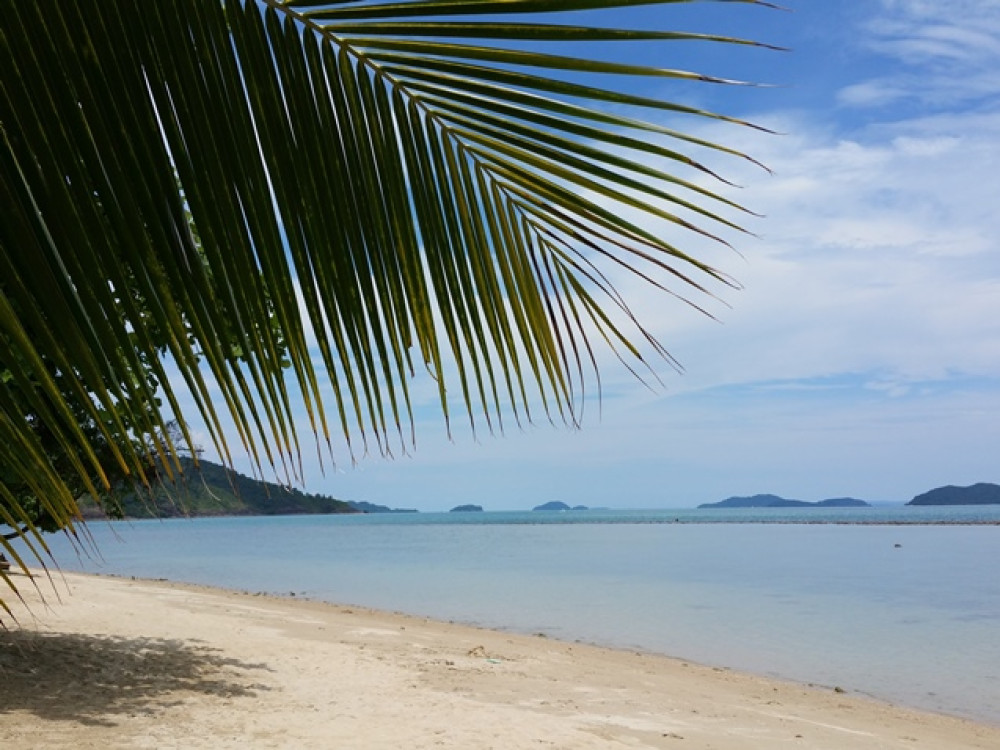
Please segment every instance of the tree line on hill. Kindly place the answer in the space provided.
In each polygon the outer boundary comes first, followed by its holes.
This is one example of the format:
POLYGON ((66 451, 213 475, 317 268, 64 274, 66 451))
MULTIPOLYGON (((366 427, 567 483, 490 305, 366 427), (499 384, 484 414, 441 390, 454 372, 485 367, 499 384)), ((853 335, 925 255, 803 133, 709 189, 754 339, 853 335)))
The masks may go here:
MULTIPOLYGON (((916 496, 905 504, 911 506, 976 505, 1000 504, 1000 485, 988 483, 978 483, 967 487, 960 487, 950 485, 934 489, 916 496)), ((719 502, 702 504, 698 508, 749 508, 780 507, 869 507, 871 503, 853 498, 836 498, 815 502, 788 499, 772 494, 759 494, 751 496, 734 496, 719 502)))
MULTIPOLYGON (((304 492, 295 488, 252 478, 208 460, 185 458, 180 459, 184 474, 178 482, 159 481, 149 493, 130 493, 119 498, 115 516, 134 519, 211 516, 380 513, 389 512, 418 512, 413 509, 399 509, 363 501, 345 501, 324 494, 304 492)), ((906 504, 913 506, 967 505, 1000 504, 1000 484, 978 483, 967 487, 945 486, 918 495, 906 504)), ((834 498, 816 502, 787 499, 770 493, 750 496, 734 496, 718 502, 702 504, 699 508, 825 507, 871 507, 868 502, 853 498, 834 498)), ((89 519, 105 518, 110 514, 93 502, 84 497, 80 504, 82 515, 89 519)), ((552 502, 537 506, 533 510, 554 510, 585 509, 583 505, 574 507, 558 502, 552 502)), ((455 511, 483 511, 482 506, 464 505, 451 509, 455 511)))
MULTIPOLYGON (((254 515, 334 514, 389 512, 407 512, 372 503, 345 501, 327 495, 304 492, 296 488, 252 478, 211 461, 201 459, 197 463, 189 457, 180 458, 184 476, 175 482, 161 480, 148 492, 129 493, 118 498, 118 515, 127 518, 166 518, 184 516, 231 516, 254 515)), ((85 518, 105 518, 108 514, 94 502, 84 498, 79 505, 85 518)))

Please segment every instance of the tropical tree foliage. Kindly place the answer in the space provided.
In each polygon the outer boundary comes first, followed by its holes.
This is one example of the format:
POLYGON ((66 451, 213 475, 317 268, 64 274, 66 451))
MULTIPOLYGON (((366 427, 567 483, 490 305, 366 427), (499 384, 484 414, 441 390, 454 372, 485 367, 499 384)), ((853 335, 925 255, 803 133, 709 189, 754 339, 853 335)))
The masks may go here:
MULTIPOLYGON (((642 75, 669 84, 716 80, 695 72, 629 64, 613 57, 619 43, 675 43, 751 44, 741 40, 657 29, 618 29, 630 6, 659 5, 665 23, 674 0, 0 0, 0 372, 0 522, 19 528, 27 518, 19 496, 38 497, 61 528, 72 528, 80 489, 99 496, 116 473, 142 485, 152 462, 176 467, 166 422, 192 402, 223 457, 237 446, 262 464, 297 477, 302 427, 323 444, 339 431, 355 451, 386 451, 412 440, 409 381, 421 369, 435 378, 446 420, 457 401, 473 424, 499 430, 503 419, 577 421, 584 386, 594 380, 598 346, 610 346, 631 368, 664 351, 632 315, 610 280, 623 269, 684 300, 729 280, 681 248, 686 238, 733 228, 734 205, 718 195, 696 154, 730 151, 664 125, 686 115, 726 120, 725 116, 632 92, 620 82, 642 75)), ((762 4, 756 0, 727 0, 718 9, 762 4)), ((37 528, 24 536, 44 551, 37 528)))

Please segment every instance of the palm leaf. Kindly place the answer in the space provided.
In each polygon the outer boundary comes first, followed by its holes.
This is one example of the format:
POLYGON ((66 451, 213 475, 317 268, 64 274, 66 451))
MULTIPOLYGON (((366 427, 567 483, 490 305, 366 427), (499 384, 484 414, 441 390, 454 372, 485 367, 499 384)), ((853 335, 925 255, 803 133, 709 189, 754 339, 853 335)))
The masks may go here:
POLYGON ((696 72, 634 65, 580 54, 581 45, 606 41, 755 44, 718 35, 580 25, 586 14, 683 0, 424 0, 336 2, 305 0, 44 0, 26 3, 3 0, 0 45, 0 338, 5 346, 0 363, 0 522, 21 526, 26 519, 10 487, 27 484, 70 531, 77 514, 73 496, 32 428, 41 419, 90 491, 108 489, 107 460, 98 456, 81 418, 113 449, 113 470, 143 485, 152 464, 174 466, 167 422, 190 399, 224 458, 237 447, 290 481, 300 477, 299 403, 320 445, 341 433, 354 453, 404 451, 413 439, 409 382, 419 368, 435 377, 445 419, 460 402, 473 428, 501 429, 505 417, 576 422, 597 360, 593 342, 604 341, 632 368, 646 364, 636 338, 667 354, 636 321, 602 269, 622 267, 684 299, 730 281, 682 249, 685 235, 713 236, 738 226, 727 216, 737 206, 701 183, 712 174, 690 151, 744 155, 659 124, 649 112, 748 123, 679 103, 633 94, 605 80, 653 75, 666 81, 724 83, 696 72), (669 239, 649 222, 674 226, 669 239), (650 162, 675 164, 669 174, 650 162))

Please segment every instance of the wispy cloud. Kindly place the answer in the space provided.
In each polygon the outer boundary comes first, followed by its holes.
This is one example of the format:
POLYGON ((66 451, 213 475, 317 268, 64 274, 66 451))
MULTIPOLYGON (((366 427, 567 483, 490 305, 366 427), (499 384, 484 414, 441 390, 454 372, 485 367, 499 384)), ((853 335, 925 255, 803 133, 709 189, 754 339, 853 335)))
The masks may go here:
POLYGON ((1000 294, 1000 218, 995 213, 993 196, 1000 194, 995 143, 1000 142, 1000 117, 950 115, 871 125, 853 133, 801 115, 775 115, 771 124, 788 136, 752 137, 743 147, 773 168, 773 176, 750 170, 734 177, 749 187, 745 196, 766 218, 750 225, 762 238, 738 240, 743 259, 733 253, 718 262, 746 288, 724 294, 732 309, 714 307, 722 326, 685 310, 625 278, 616 279, 625 295, 688 370, 685 378, 667 378, 671 389, 691 390, 737 384, 819 378, 853 372, 878 373, 879 378, 903 382, 993 373, 1000 358, 1000 326, 994 313, 1000 294))
POLYGON ((992 0, 960 0, 945 3, 932 0, 883 0, 881 8, 862 29, 862 45, 885 60, 885 66, 879 75, 851 84, 840 91, 839 98, 842 103, 855 106, 891 106, 907 99, 942 106, 973 102, 1000 93, 1000 77, 996 72, 1000 63, 1000 6, 992 0))
POLYGON ((421 373, 413 387, 419 448, 415 460, 363 460, 359 470, 324 476, 308 465, 309 488, 352 498, 429 509, 476 501, 490 508, 527 507, 552 498, 593 505, 689 505, 762 490, 813 500, 840 495, 903 500, 938 484, 997 481, 995 453, 1000 431, 1000 218, 995 205, 1000 189, 1000 117, 1000 5, 994 0, 883 0, 849 5, 806 1, 816 25, 798 30, 804 40, 825 39, 822 55, 803 42, 786 64, 799 66, 810 95, 795 99, 796 111, 757 112, 751 119, 786 135, 766 135, 728 126, 712 126, 697 134, 742 150, 768 165, 773 175, 730 158, 710 165, 745 189, 732 195, 765 218, 740 218, 760 239, 727 235, 739 252, 697 237, 673 235, 684 249, 738 279, 743 291, 713 287, 721 300, 701 299, 719 321, 707 318, 624 273, 613 277, 619 292, 687 370, 679 376, 659 362, 665 386, 654 393, 640 387, 611 356, 601 355, 605 405, 601 419, 589 403, 585 430, 568 435, 543 423, 538 428, 509 425, 505 439, 474 438, 457 417, 454 443, 445 436, 434 381, 421 373), (833 65, 830 52, 851 49, 833 65))

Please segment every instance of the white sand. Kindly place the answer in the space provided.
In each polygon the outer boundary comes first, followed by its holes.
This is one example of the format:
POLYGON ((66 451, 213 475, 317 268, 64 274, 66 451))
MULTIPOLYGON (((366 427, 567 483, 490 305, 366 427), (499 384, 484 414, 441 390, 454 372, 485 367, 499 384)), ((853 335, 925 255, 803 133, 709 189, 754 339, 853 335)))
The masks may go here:
POLYGON ((342 748, 406 750, 424 748, 500 749, 669 748, 673 750, 797 749, 834 750, 1000 748, 1000 729, 942 716, 914 712, 836 692, 788 684, 665 658, 482 630, 368 610, 165 583, 68 574, 55 580, 60 602, 48 580, 38 581, 47 606, 27 578, 15 576, 27 604, 13 604, 19 622, 0 634, 0 749, 50 748, 342 748))

